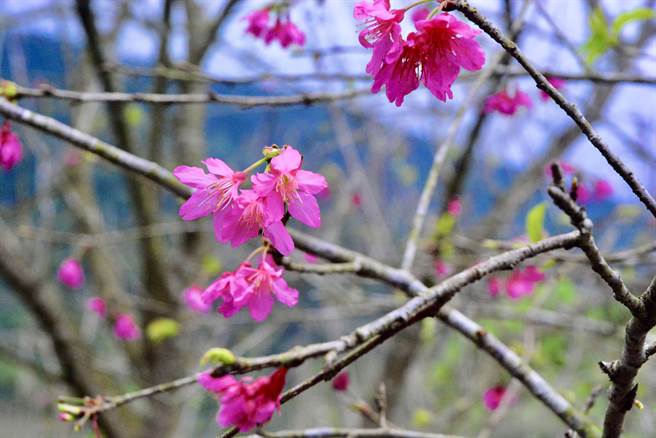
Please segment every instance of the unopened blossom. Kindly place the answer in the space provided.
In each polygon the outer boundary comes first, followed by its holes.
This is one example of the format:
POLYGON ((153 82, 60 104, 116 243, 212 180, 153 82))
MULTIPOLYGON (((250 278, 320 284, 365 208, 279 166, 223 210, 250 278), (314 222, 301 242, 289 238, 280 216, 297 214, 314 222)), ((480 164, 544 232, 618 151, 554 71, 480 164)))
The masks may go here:
MULTIPOLYGON (((567 82, 565 80, 557 77, 549 76, 548 75, 547 80, 552 86, 558 90, 562 90, 567 82)), ((548 101, 550 97, 545 91, 541 90, 540 91, 540 96, 541 100, 546 101, 548 101)))
POLYGON ((186 202, 179 208, 179 214, 183 220, 190 221, 212 214, 219 220, 239 194, 239 186, 244 182, 246 175, 242 172, 235 172, 222 160, 214 158, 208 158, 202 162, 207 168, 208 174, 200 167, 179 166, 174 169, 173 173, 180 182, 196 190, 186 202))
POLYGON ((366 68, 366 72, 372 75, 376 75, 380 69, 383 62, 393 62, 401 53, 403 46, 400 23, 404 17, 405 10, 391 9, 390 0, 375 0, 371 3, 362 0, 354 6, 354 19, 364 22, 365 28, 359 33, 359 42, 364 47, 373 49, 372 57, 366 68))
POLYGON ((451 215, 455 217, 458 217, 462 212, 462 204, 459 198, 455 198, 450 201, 449 202, 447 206, 447 212, 451 215))
POLYGON ((245 31, 245 33, 250 34, 257 38, 265 38, 269 29, 269 8, 263 8, 265 9, 256 10, 247 15, 244 19, 248 22, 248 26, 245 31))
POLYGON ((84 284, 85 278, 83 269, 79 261, 73 258, 68 258, 63 261, 58 268, 57 275, 59 282, 70 288, 76 289, 81 288, 84 284))
POLYGON ((16 134, 11 131, 10 121, 5 120, 0 129, 0 166, 6 171, 11 170, 22 158, 22 146, 20 140, 16 134))
POLYGON ((498 409, 507 391, 505 387, 501 386, 496 386, 486 390, 483 396, 483 402, 486 408, 491 411, 498 409))
POLYGON ((243 269, 251 266, 249 262, 244 262, 233 272, 225 272, 216 280, 202 293, 201 297, 204 303, 211 307, 215 301, 221 299, 222 303, 218 310, 224 317, 228 318, 240 311, 247 301, 246 296, 249 286, 245 279, 245 273, 243 269))
POLYGON ((506 285, 506 291, 509 297, 513 299, 517 299, 527 295, 532 294, 537 283, 544 281, 545 275, 534 266, 527 266, 524 270, 520 269, 515 270, 508 279, 506 285))
POLYGON ((290 215, 301 222, 315 229, 321 225, 320 211, 315 195, 325 190, 328 185, 326 179, 320 174, 301 169, 302 157, 298 151, 287 144, 280 154, 271 160, 268 172, 254 175, 251 179, 254 191, 259 195, 275 200, 275 206, 280 202, 287 204, 290 215))
POLYGON ((279 17, 273 27, 269 29, 264 39, 267 45, 273 41, 277 40, 283 48, 286 48, 293 44, 300 46, 305 45, 305 33, 300 30, 288 17, 282 19, 279 17))
POLYGON ((195 285, 193 285, 188 288, 184 289, 183 294, 183 299, 185 304, 188 309, 194 312, 199 313, 208 313, 211 308, 211 304, 205 302, 202 298, 203 289, 195 285))
POLYGON ((114 333, 117 338, 123 340, 130 341, 138 339, 141 337, 141 331, 130 314, 119 314, 116 318, 114 325, 114 333))
POLYGON ((392 60, 382 60, 382 64, 374 76, 372 92, 377 93, 385 85, 388 100, 399 106, 403 103, 404 97, 418 87, 420 82, 424 84, 434 96, 443 101, 453 98, 451 86, 455 81, 462 68, 471 71, 480 70, 485 62, 485 54, 475 38, 480 32, 446 12, 429 19, 416 22, 417 31, 409 34, 399 55, 392 60))
POLYGON ((95 313, 99 316, 104 318, 107 313, 107 306, 105 301, 102 297, 95 296, 88 299, 86 303, 87 309, 95 313))
POLYGON ((343 371, 336 375, 331 382, 332 388, 336 391, 340 392, 348 390, 349 385, 350 383, 350 379, 348 371, 343 371))
POLYGON ((518 89, 516 89, 513 95, 508 94, 507 90, 503 90, 488 97, 485 102, 484 107, 484 112, 489 113, 494 111, 507 116, 514 115, 522 106, 528 109, 532 108, 532 102, 528 94, 518 89))
POLYGON ((501 281, 496 277, 490 277, 487 282, 487 287, 489 295, 494 298, 498 296, 501 290, 501 281))
POLYGON ((284 205, 282 199, 278 196, 262 196, 253 190, 242 190, 235 203, 222 215, 214 217, 214 227, 217 240, 224 243, 230 243, 234 248, 258 236, 261 230, 264 237, 268 239, 277 250, 284 255, 288 255, 294 250, 294 243, 289 233, 281 221, 284 215, 284 205))
POLYGON ((613 194, 613 189, 612 185, 608 181, 604 179, 600 179, 595 182, 593 189, 593 198, 598 201, 602 201, 612 196, 613 194))
POLYGON ((280 368, 269 376, 263 376, 254 379, 247 375, 241 381, 230 375, 214 378, 208 373, 202 373, 199 377, 199 383, 207 390, 217 395, 220 403, 220 408, 217 415, 217 423, 223 427, 234 426, 238 428, 240 432, 246 432, 269 421, 275 411, 280 409, 280 396, 285 384, 287 368, 280 368))

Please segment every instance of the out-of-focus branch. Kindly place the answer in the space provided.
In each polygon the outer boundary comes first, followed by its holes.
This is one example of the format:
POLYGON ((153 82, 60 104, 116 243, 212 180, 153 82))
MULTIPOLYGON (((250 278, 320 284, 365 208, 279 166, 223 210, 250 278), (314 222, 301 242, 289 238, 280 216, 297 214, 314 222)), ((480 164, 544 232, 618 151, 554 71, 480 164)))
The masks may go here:
POLYGON ((448 435, 420 432, 407 430, 386 428, 366 429, 334 428, 330 427, 322 427, 309 429, 272 432, 274 433, 261 431, 250 436, 252 438, 262 437, 267 438, 347 438, 351 437, 356 438, 462 438, 452 435, 448 435))

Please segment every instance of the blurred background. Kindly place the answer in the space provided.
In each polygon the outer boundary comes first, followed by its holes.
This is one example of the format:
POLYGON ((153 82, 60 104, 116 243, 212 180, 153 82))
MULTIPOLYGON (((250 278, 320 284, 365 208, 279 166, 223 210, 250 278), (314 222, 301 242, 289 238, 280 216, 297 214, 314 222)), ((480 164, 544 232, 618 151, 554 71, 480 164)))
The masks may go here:
MULTIPOLYGON (((84 103, 51 97, 21 98, 17 103, 173 169, 176 165, 198 165, 206 156, 221 158, 235 168, 244 168, 259 158, 264 145, 291 144, 304 154, 304 167, 328 177, 331 195, 321 201, 323 224, 314 234, 398 267, 416 206, 435 152, 443 143, 461 105, 466 109, 440 175, 412 271, 430 285, 526 238, 528 213, 545 205, 544 233, 569 231, 568 221, 547 200, 548 164, 557 159, 580 186, 579 197, 595 223, 595 236, 603 251, 616 254, 615 263, 632 290, 643 290, 654 272, 654 223, 621 180, 558 107, 541 94, 516 63, 504 58, 478 92, 467 98, 479 73, 463 73, 454 86, 454 99, 442 104, 423 88, 411 94, 400 109, 369 90, 372 80, 363 72, 371 52, 358 45, 359 24, 352 18, 353 0, 299 0, 284 3, 291 18, 306 35, 305 45, 282 48, 245 34, 247 14, 271 3, 247 0, 95 0, 0 0, 0 77, 28 90, 111 91, 235 95, 243 103, 252 97, 299 96, 300 105, 192 104, 173 105, 84 103), (501 90, 526 91, 533 104, 511 116, 482 111, 487 97, 501 90), (326 95, 315 103, 306 96, 326 95)), ((71 425, 58 422, 54 403, 58 395, 119 394, 200 371, 197 360, 211 346, 226 346, 239 355, 256 356, 282 351, 296 345, 333 339, 401 304, 405 299, 386 285, 348 275, 330 276, 286 274, 287 280, 302 293, 299 306, 291 310, 278 304, 267 322, 256 324, 243 312, 227 321, 218 313, 199 314, 185 306, 183 291, 193 285, 204 288, 223 271, 233 270, 256 245, 255 241, 237 250, 215 243, 210 219, 184 223, 177 215, 178 200, 152 183, 128 178, 125 172, 64 142, 14 123, 11 127, 23 144, 25 157, 13 170, 0 172, 0 429, 8 436, 74 436, 71 425), (57 269, 66 258, 80 259, 85 275, 84 287, 72 289, 57 281, 57 269), (132 314, 145 336, 132 342, 115 338, 111 324, 118 312, 132 314), (111 316, 104 320, 86 307, 89 297, 106 299, 111 316), (163 334, 151 326, 162 318, 170 322, 163 334)), ((351 384, 347 392, 337 392, 325 383, 285 405, 266 430, 369 424, 357 406, 370 402, 380 382, 387 384, 390 421, 405 428, 470 436, 524 437, 563 436, 565 426, 473 344, 432 319, 406 331, 349 367, 351 384), (513 392, 510 404, 491 413, 482 399, 486 390, 500 385, 513 392)), ((653 1, 575 0, 471 0, 482 13, 507 32, 511 22, 521 26, 516 41, 536 66, 565 81, 562 90, 653 193, 655 187, 656 24, 653 1)), ((534 259, 544 278, 520 298, 483 282, 465 289, 452 304, 509 345, 579 408, 606 379, 596 362, 617 358, 623 345, 623 327, 630 317, 586 264, 579 251, 534 259)), ((106 417, 114 436, 216 436, 216 402, 198 386, 117 408, 106 417)), ((652 436, 656 419, 653 365, 647 364, 640 374, 639 397, 646 409, 628 416, 626 437, 652 436)), ((320 363, 308 363, 288 374, 288 387, 321 367, 320 363)), ((480 36, 489 64, 500 52, 489 38, 480 36)), ((591 410, 591 417, 600 424, 606 404, 603 394, 591 410)), ((512 272, 497 277, 500 285, 511 283, 512 272)), ((405 20, 404 32, 412 31, 412 20, 405 20)), ((412 3, 392 0, 393 8, 412 3)), ((293 259, 306 260, 298 250, 293 259)))

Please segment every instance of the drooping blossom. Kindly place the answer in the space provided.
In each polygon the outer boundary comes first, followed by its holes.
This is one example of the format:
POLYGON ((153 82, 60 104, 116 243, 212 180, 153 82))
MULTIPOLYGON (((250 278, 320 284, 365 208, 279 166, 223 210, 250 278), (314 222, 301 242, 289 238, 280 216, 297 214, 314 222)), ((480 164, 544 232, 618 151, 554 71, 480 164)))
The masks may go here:
POLYGON ((266 44, 269 44, 276 39, 284 49, 291 45, 295 44, 302 47, 305 43, 305 35, 287 16, 284 19, 278 18, 274 26, 269 29, 265 37, 266 44))
POLYGON ((183 294, 183 299, 185 304, 188 309, 194 312, 203 314, 208 313, 211 308, 211 304, 206 303, 202 298, 203 289, 196 285, 193 285, 188 288, 184 289, 183 294))
POLYGON ((418 7, 413 9, 413 11, 411 15, 411 19, 415 25, 419 21, 425 20, 428 16, 430 12, 429 8, 425 7, 418 7))
POLYGON ((129 341, 135 340, 141 338, 141 331, 130 314, 119 314, 116 318, 114 325, 114 333, 117 338, 122 340, 129 341))
POLYGON ((340 392, 347 391, 350 383, 350 379, 348 371, 343 371, 333 378, 331 382, 332 388, 336 391, 340 392))
POLYGON ((244 182, 246 175, 242 172, 235 172, 222 160, 214 158, 208 158, 202 162, 207 168, 208 174, 200 167, 180 166, 176 167, 173 172, 177 179, 184 184, 196 190, 186 202, 179 208, 179 215, 186 221, 191 221, 212 214, 220 221, 222 217, 232 204, 239 194, 239 186, 244 182))
MULTIPOLYGON (((557 77, 549 76, 548 75, 547 80, 552 86, 558 90, 562 90, 567 82, 563 79, 557 77)), ((540 91, 540 97, 542 101, 548 101, 550 97, 545 91, 541 90, 540 91)))
POLYGON ((5 120, 0 129, 0 166, 6 171, 11 170, 22 158, 22 146, 20 140, 16 134, 11 131, 10 121, 5 120))
POLYGON ((483 402, 485 406, 489 411, 493 411, 497 409, 500 405, 507 391, 505 387, 501 386, 496 386, 486 390, 483 396, 483 402))
POLYGON ((245 31, 245 33, 250 34, 257 38, 261 38, 264 39, 269 29, 269 9, 265 7, 264 9, 256 10, 247 15, 244 19, 248 22, 248 26, 245 31))
POLYGON ((437 259, 434 263, 434 271, 437 278, 442 278, 450 274, 451 270, 451 266, 440 259, 437 259))
POLYGON ((527 266, 524 270, 520 269, 515 270, 507 280, 506 285, 506 291, 509 297, 513 299, 517 299, 532 294, 537 283, 544 281, 545 275, 534 266, 527 266))
POLYGON ((371 93, 377 93, 384 86, 389 101, 401 106, 405 96, 416 89, 421 81, 435 97, 443 101, 453 98, 451 86, 455 81, 462 68, 471 71, 480 70, 485 62, 485 54, 475 38, 480 32, 446 12, 430 19, 422 20, 416 23, 417 31, 409 34, 399 55, 392 60, 384 58, 374 77, 371 93))
POLYGON ((493 112, 497 112, 501 114, 509 116, 513 115, 523 106, 527 109, 532 108, 532 102, 528 94, 517 88, 512 96, 508 94, 507 90, 503 90, 492 95, 487 98, 484 105, 484 112, 488 113, 493 112))
POLYGON ((73 289, 81 288, 84 284, 85 278, 83 269, 79 261, 73 258, 66 258, 60 265, 57 272, 57 277, 59 281, 66 286, 73 289))
POLYGON ((494 298, 498 296, 501 290, 501 282, 499 278, 497 277, 490 277, 487 282, 487 287, 489 295, 494 298))
POLYGON ((462 210, 462 204, 459 198, 455 198, 450 201, 449 202, 447 206, 447 212, 451 215, 455 217, 457 217, 461 214, 462 210))
POLYGON ((275 411, 280 409, 280 396, 285 384, 287 368, 280 368, 269 376, 263 376, 254 379, 248 375, 240 381, 230 375, 214 378, 208 373, 200 373, 198 382, 207 390, 217 395, 220 403, 220 408, 217 415, 217 423, 223 427, 234 426, 238 428, 240 432, 246 432, 269 421, 275 411))
POLYGON ((595 182, 593 189, 593 198, 597 201, 602 201, 612 196, 613 194, 613 188, 611 184, 606 179, 600 179, 595 182))
POLYGON ((383 62, 389 63, 395 61, 402 51, 403 45, 400 23, 404 19, 405 10, 391 9, 390 0, 375 0, 371 3, 364 1, 355 4, 353 16, 356 20, 363 21, 365 26, 359 35, 359 43, 366 48, 373 48, 372 58, 366 67, 366 72, 373 76, 377 74, 383 62))
POLYGON ((320 211, 315 195, 325 190, 328 185, 326 179, 320 174, 301 169, 302 157, 298 151, 287 144, 280 154, 272 159, 267 173, 258 173, 251 178, 253 189, 258 195, 265 197, 276 206, 285 203, 291 216, 310 227, 316 228, 321 225, 320 211))
POLYGON ((262 229, 263 236, 271 241, 272 245, 283 255, 288 255, 294 250, 294 243, 289 233, 281 221, 284 215, 284 207, 282 199, 277 196, 261 196, 253 190, 241 190, 239 197, 223 215, 214 215, 214 225, 216 240, 225 243, 229 243, 235 248, 258 236, 262 229))
POLYGON ((95 296, 88 299, 86 303, 87 309, 95 313, 99 316, 103 318, 107 315, 107 306, 105 301, 102 297, 95 296))
POLYGON ((220 298, 224 301, 218 311, 226 317, 230 317, 243 308, 248 307, 251 317, 258 322, 265 320, 273 308, 274 298, 289 307, 294 307, 298 302, 298 290, 289 287, 283 277, 284 269, 276 264, 271 256, 267 254, 262 259, 258 267, 254 268, 248 263, 243 263, 234 273, 225 273, 203 293, 203 300, 208 303, 212 303, 220 298))

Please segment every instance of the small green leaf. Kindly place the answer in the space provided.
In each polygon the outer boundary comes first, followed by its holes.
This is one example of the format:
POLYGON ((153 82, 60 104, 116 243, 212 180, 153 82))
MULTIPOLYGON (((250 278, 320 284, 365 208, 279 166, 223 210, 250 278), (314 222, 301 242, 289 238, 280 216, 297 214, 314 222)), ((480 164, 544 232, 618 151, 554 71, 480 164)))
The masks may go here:
POLYGON ((216 348, 212 348, 204 353, 200 360, 200 366, 211 365, 231 365, 236 362, 236 358, 234 354, 229 350, 225 348, 216 348))
POLYGON ((178 335, 180 328, 180 324, 174 320, 166 318, 158 318, 149 323, 146 329, 146 334, 149 340, 155 343, 159 343, 178 335))
POLYGON ((591 64, 611 47, 616 43, 616 39, 609 31, 609 25, 601 9, 597 6, 592 12, 589 19, 589 24, 591 33, 587 40, 584 44, 581 49, 586 58, 586 63, 591 64))
POLYGON ((214 255, 209 254, 204 256, 201 262, 201 269, 204 274, 210 276, 218 274, 222 269, 222 264, 219 258, 214 255))
POLYGON ((639 21, 643 21, 655 18, 656 16, 656 10, 649 8, 637 8, 620 14, 615 18, 615 19, 612 25, 611 32, 613 37, 616 39, 618 38, 620 33, 624 26, 632 22, 639 21))
POLYGON ((415 411, 413 415, 413 423, 415 427, 422 428, 426 428, 431 425, 432 420, 432 416, 431 412, 425 409, 420 408, 415 411))
POLYGON ((443 214, 437 221, 435 227, 435 237, 438 238, 444 237, 450 235, 455 225, 456 221, 455 217, 449 214, 443 214))
POLYGON ((526 217, 526 233, 531 241, 532 242, 537 242, 544 237, 544 233, 543 229, 546 210, 546 204, 543 202, 531 208, 526 217))
POLYGON ((131 126, 136 127, 140 125, 143 120, 144 112, 142 108, 138 105, 134 103, 130 103, 125 107, 124 114, 127 123, 131 126))

